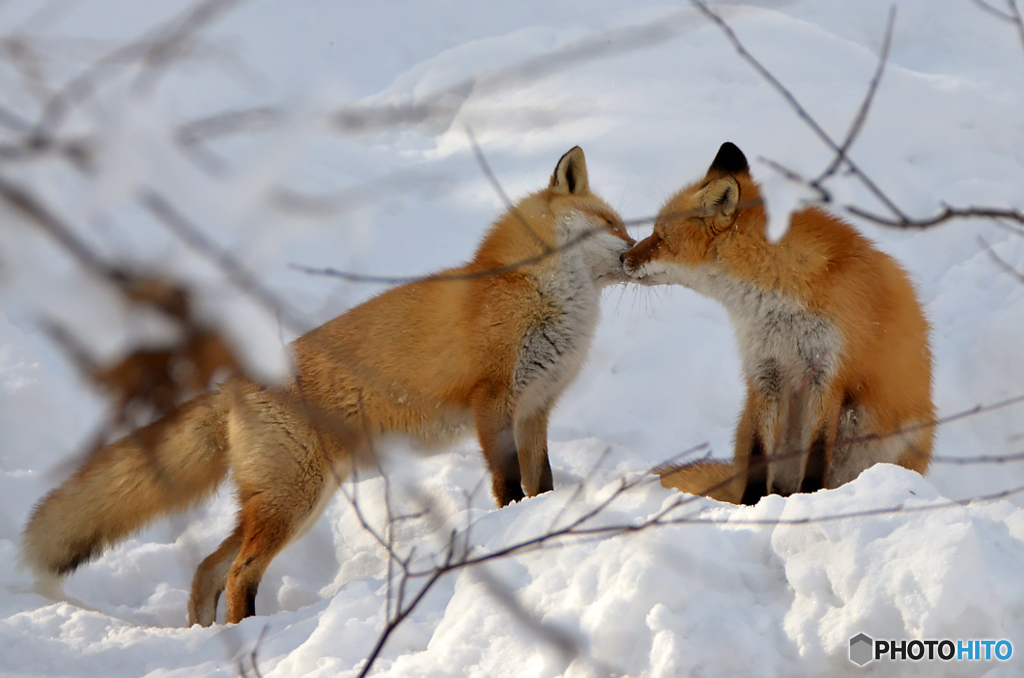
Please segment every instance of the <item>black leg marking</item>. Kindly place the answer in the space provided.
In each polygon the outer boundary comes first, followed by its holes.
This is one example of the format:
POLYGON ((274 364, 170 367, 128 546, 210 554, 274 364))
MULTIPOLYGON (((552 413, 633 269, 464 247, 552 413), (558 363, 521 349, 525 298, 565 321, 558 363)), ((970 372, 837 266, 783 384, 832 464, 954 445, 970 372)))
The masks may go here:
POLYGON ((500 500, 502 506, 507 505, 513 501, 521 501, 526 497, 519 480, 513 480, 505 478, 503 488, 504 492, 500 500))
POLYGON ((539 493, 549 492, 553 490, 552 470, 547 455, 545 455, 544 464, 538 489, 539 493))
POLYGON ((252 586, 247 588, 246 593, 246 602, 243 617, 255 616, 256 612, 255 607, 255 599, 257 591, 257 586, 252 586))
POLYGON ((71 573, 84 563, 99 555, 102 551, 102 542, 100 533, 96 533, 87 538, 77 541, 71 545, 65 558, 54 563, 53 570, 56 574, 63 576, 71 573))
POLYGON ((819 434, 812 444, 809 453, 804 476, 800 489, 800 493, 812 493, 825 487, 826 461, 826 452, 827 444, 823 434, 819 434))
POLYGON ((514 431, 512 427, 508 427, 501 430, 496 437, 495 441, 498 470, 509 482, 521 483, 521 475, 518 457, 518 450, 515 441, 514 431))
POLYGON ((751 451, 748 459, 746 487, 741 502, 745 505, 755 505, 760 498, 767 495, 767 466, 764 448, 759 437, 755 436, 751 451))
POLYGON ((521 475, 517 449, 514 436, 514 429, 508 427, 499 432, 495 439, 495 455, 494 466, 491 470, 494 477, 493 488, 499 505, 504 506, 513 501, 522 500, 525 496, 521 482, 521 475))

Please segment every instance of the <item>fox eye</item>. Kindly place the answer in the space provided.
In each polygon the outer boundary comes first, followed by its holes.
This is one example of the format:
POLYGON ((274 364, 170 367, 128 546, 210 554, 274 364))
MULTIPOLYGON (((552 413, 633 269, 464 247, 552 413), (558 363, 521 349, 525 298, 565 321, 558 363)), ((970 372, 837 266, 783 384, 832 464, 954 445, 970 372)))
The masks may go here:
POLYGON ((601 218, 607 228, 608 228, 615 233, 620 235, 624 235, 627 233, 623 224, 609 217, 602 216, 601 218))

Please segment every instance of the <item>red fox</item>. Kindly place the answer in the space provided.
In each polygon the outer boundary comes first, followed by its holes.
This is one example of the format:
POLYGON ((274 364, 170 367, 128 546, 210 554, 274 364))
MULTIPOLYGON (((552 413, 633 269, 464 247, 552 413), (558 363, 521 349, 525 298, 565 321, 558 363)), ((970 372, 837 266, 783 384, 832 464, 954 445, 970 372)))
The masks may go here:
POLYGON ((620 257, 634 243, 618 214, 590 190, 584 152, 577 146, 560 158, 547 188, 527 196, 494 224, 468 265, 386 291, 296 340, 292 346, 295 370, 293 383, 280 389, 265 388, 237 377, 183 405, 170 415, 104 447, 35 507, 24 533, 24 560, 41 580, 59 579, 160 515, 201 503, 231 470, 240 506, 235 530, 197 568, 193 581, 187 619, 205 626, 214 623, 218 597, 226 589, 226 619, 231 624, 255 613, 254 598, 264 571, 274 556, 316 519, 338 483, 379 435, 401 434, 428 445, 441 444, 474 425, 490 472, 495 500, 501 505, 553 489, 547 446, 547 420, 553 405, 581 368, 598 321, 600 288, 626 280, 620 257))
POLYGON ((737 428, 733 464, 706 462, 662 470, 663 485, 736 503, 754 503, 766 493, 787 494, 841 486, 875 463, 890 462, 923 473, 928 466, 933 440, 929 327, 905 271, 847 224, 815 207, 794 214, 789 231, 777 245, 766 241, 764 208, 744 155, 734 144, 724 143, 703 180, 679 191, 660 211, 652 233, 623 256, 625 273, 646 284, 682 284, 723 303, 730 316, 737 336, 747 388, 746 403, 737 428))

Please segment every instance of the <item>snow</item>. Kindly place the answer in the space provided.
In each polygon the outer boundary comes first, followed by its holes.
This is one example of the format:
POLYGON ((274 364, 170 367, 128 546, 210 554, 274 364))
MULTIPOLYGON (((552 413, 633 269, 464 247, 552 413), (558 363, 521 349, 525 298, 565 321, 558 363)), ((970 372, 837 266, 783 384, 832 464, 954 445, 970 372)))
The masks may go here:
MULTIPOLYGON (((808 198, 760 158, 813 178, 829 164, 830 151, 696 10, 653 2, 347 2, 243 3, 205 30, 186 59, 144 89, 131 70, 114 69, 96 95, 66 120, 67 131, 99 139, 95 170, 84 175, 57 158, 0 164, 4 178, 32 188, 96 250, 190 282, 204 316, 234 340, 254 370, 275 379, 288 369, 283 343, 301 329, 282 323, 161 226, 137 199, 147 189, 164 195, 294 309, 305 327, 315 326, 384 288, 304 275, 291 264, 391 275, 417 275, 464 261, 503 206, 472 157, 470 128, 507 193, 515 197, 543 185, 560 154, 577 143, 586 151, 591 186, 628 218, 651 215, 674 190, 699 177, 726 139, 744 149, 776 215, 808 198), (174 130, 189 120, 257 105, 278 112, 263 130, 211 140, 202 159, 175 144, 174 130), (444 110, 432 120, 354 132, 338 128, 334 113, 430 102, 444 110)), ((684 522, 627 534, 551 544, 444 576, 390 638, 372 672, 389 676, 570 676, 1019 675, 1024 645, 1024 495, 956 503, 1024 486, 1022 464, 934 464, 926 476, 879 465, 843 488, 736 508, 700 498, 671 514, 684 522), (846 659, 849 638, 861 632, 883 639, 1008 639, 1016 652, 1008 662, 876 662, 860 669, 846 659)), ((101 359, 166 335, 166 327, 126 306, 45 237, 4 208, 0 258, 0 676, 208 676, 237 674, 260 637, 257 662, 263 676, 355 676, 381 632, 388 593, 386 556, 340 494, 309 533, 274 559, 257 596, 257 615, 234 627, 186 628, 185 609, 192 570, 230 530, 234 509, 228 485, 204 508, 156 523, 70 576, 60 601, 42 596, 16 564, 21 530, 34 503, 65 476, 106 415, 103 396, 82 380, 41 328, 42 318, 66 324, 101 359)), ((396 504, 412 510, 428 501, 441 525, 416 519, 396 528, 396 544, 428 559, 452 528, 469 529, 476 554, 530 540, 605 500, 653 465, 698 445, 726 459, 743 396, 737 352, 725 310, 685 289, 617 287, 604 294, 603 318, 586 367, 554 412, 549 433, 556 491, 498 510, 489 496, 481 454, 471 439, 424 458, 394 446, 387 468, 396 504)), ((966 0, 901 0, 886 75, 851 157, 909 215, 924 217, 952 204, 1024 207, 1024 49, 1014 29, 966 0)), ((982 243, 1024 272, 1024 239, 992 221, 962 221, 915 233, 855 224, 904 265, 917 284, 933 329, 936 405, 943 416, 1024 394, 1024 287, 996 265, 982 243)), ((737 34, 837 141, 846 133, 876 66, 890 2, 766 0, 718 6, 737 34)), ((25 0, 0 5, 0 30, 39 38, 46 77, 62 83, 100 55, 186 7, 177 0, 38 4, 25 0)), ((1020 404, 953 421, 937 430, 937 458, 1017 454, 1023 439, 1020 404)), ((642 524, 680 498, 654 483, 641 483, 614 499, 595 525, 642 524)), ((32 120, 38 105, 7 63, 0 70, 4 108, 32 120)), ((827 183, 838 204, 885 210, 855 178, 841 172, 827 183)), ((356 488, 371 525, 382 525, 384 479, 373 473, 356 488)))

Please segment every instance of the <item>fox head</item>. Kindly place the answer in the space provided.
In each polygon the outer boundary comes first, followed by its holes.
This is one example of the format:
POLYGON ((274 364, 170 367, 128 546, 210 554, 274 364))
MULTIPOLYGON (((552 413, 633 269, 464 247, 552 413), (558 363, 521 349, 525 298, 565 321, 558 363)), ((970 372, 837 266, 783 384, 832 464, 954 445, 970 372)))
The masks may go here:
POLYGON ((594 283, 600 286, 626 281, 620 262, 622 256, 636 241, 629 236, 622 219, 617 212, 590 190, 585 157, 582 149, 576 146, 563 155, 558 162, 549 182, 547 198, 554 220, 554 245, 563 249, 562 256, 568 257, 579 256, 590 271, 594 283))
POLYGON ((535 269, 538 273, 556 267, 566 267, 586 271, 593 283, 599 287, 628 280, 621 267, 621 256, 636 242, 627 232, 622 219, 606 202, 591 192, 583 149, 576 146, 560 157, 546 188, 524 198, 498 221, 486 239, 477 255, 477 263, 484 265, 497 266, 517 262, 532 262, 523 268, 535 269))
POLYGON ((692 286, 693 270, 704 264, 713 264, 724 256, 735 256, 736 248, 765 247, 765 215, 758 188, 751 177, 746 157, 733 143, 726 142, 722 146, 703 179, 679 191, 661 209, 655 221, 653 233, 624 254, 622 261, 625 273, 636 281, 651 284, 680 284, 692 286))

